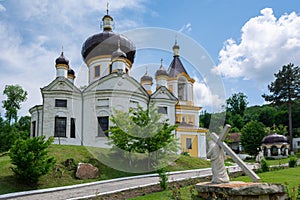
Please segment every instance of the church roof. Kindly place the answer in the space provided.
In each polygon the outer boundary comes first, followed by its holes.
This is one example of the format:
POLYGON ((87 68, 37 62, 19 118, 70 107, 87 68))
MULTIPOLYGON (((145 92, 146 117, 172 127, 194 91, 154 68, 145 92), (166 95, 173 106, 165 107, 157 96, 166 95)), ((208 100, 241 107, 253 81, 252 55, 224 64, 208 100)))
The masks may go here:
POLYGON ((283 143, 288 143, 287 137, 286 137, 282 135, 280 135, 276 133, 266 136, 263 138, 261 143, 264 144, 268 144, 283 143))
POLYGON ((188 75, 188 74, 183 65, 180 59, 179 60, 179 56, 174 56, 173 60, 170 65, 168 69, 169 78, 170 77, 177 77, 178 74, 184 73, 188 75))
POLYGON ((146 73, 141 77, 140 82, 147 81, 151 81, 152 83, 153 79, 152 77, 148 75, 147 70, 146 73))
POLYGON ((65 57, 63 51, 62 51, 60 56, 57 58, 55 62, 56 62, 56 66, 58 64, 64 64, 69 65, 69 60, 66 58, 65 57))
POLYGON ((168 76, 168 74, 166 70, 164 69, 162 65, 161 65, 159 69, 156 71, 155 76, 165 75, 168 76))

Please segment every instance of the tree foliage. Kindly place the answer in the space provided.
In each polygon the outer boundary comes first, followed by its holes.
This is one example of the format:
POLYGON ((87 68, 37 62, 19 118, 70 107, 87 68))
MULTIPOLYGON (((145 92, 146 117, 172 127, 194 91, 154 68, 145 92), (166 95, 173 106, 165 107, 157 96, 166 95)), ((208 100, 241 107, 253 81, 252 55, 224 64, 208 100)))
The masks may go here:
POLYGON ((243 93, 241 92, 233 94, 230 98, 229 98, 226 100, 227 104, 227 112, 231 112, 234 115, 239 114, 237 115, 243 116, 248 103, 247 98, 247 96, 243 93))
POLYGON ((243 147, 245 152, 251 155, 257 155, 258 151, 257 149, 260 147, 261 142, 263 138, 266 134, 264 130, 264 126, 262 123, 255 121, 250 121, 242 128, 241 133, 242 131, 241 138, 241 143, 243 147))
POLYGON ((290 63, 290 64, 282 66, 282 69, 278 71, 280 72, 274 74, 276 80, 269 85, 268 84, 268 88, 271 94, 270 95, 264 94, 262 95, 265 100, 274 103, 288 102, 300 97, 300 68, 290 63))
POLYGON ((7 99, 2 101, 3 105, 3 107, 6 111, 5 116, 11 125, 12 119, 14 119, 14 122, 17 122, 18 117, 17 113, 18 111, 21 107, 21 103, 25 101, 27 98, 27 92, 23 90, 21 86, 17 85, 6 85, 4 90, 3 93, 3 94, 7 96, 7 99))
POLYGON ((150 166, 150 157, 152 153, 162 150, 165 152, 170 151, 175 153, 178 149, 178 145, 175 136, 172 132, 176 129, 177 125, 170 125, 167 120, 162 120, 160 115, 154 105, 151 104, 146 110, 143 110, 142 107, 138 107, 137 110, 132 109, 131 108, 129 112, 115 111, 116 114, 111 117, 111 121, 116 125, 109 128, 109 132, 111 133, 109 137, 110 144, 129 153, 129 161, 131 165, 131 152, 144 153, 148 153, 148 169, 150 166))
POLYGON ((282 102, 286 102, 288 106, 289 132, 290 139, 291 151, 293 151, 292 138, 293 138, 292 119, 292 102, 300 97, 300 68, 290 63, 290 64, 282 66, 282 69, 278 71, 280 72, 274 74, 276 80, 269 85, 268 84, 268 88, 271 94, 270 95, 264 94, 262 96, 266 101, 271 102, 277 104, 282 102))
POLYGON ((10 122, 3 120, 0 116, 0 152, 4 152, 9 150, 16 140, 19 138, 25 139, 29 137, 30 131, 30 117, 28 116, 24 116, 26 117, 21 117, 18 122, 11 124, 8 123, 10 122))
POLYGON ((53 142, 53 138, 49 138, 48 140, 45 140, 45 136, 40 136, 32 138, 24 139, 18 139, 15 143, 10 150, 9 155, 11 159, 12 164, 16 166, 11 168, 19 180, 25 181, 31 184, 37 184, 39 177, 46 174, 54 164, 55 162, 54 158, 49 156, 48 155, 47 149, 52 142, 53 142))

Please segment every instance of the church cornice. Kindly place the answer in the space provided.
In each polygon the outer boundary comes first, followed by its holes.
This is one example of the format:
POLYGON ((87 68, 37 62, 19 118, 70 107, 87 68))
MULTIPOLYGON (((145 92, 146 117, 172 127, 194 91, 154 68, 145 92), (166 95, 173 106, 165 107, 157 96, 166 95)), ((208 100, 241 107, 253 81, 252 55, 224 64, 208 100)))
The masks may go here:
POLYGON ((169 76, 168 81, 174 80, 178 80, 179 77, 184 76, 186 79, 187 77, 187 80, 193 84, 195 81, 194 79, 189 76, 189 75, 184 72, 183 72, 179 74, 175 77, 170 77, 169 76))
POLYGON ((206 133, 209 131, 206 129, 201 128, 189 127, 191 128, 187 127, 179 127, 181 126, 177 127, 176 131, 182 132, 186 132, 201 133, 206 133))
POLYGON ((176 105, 176 110, 194 110, 199 111, 203 108, 201 107, 196 106, 184 105, 176 105))

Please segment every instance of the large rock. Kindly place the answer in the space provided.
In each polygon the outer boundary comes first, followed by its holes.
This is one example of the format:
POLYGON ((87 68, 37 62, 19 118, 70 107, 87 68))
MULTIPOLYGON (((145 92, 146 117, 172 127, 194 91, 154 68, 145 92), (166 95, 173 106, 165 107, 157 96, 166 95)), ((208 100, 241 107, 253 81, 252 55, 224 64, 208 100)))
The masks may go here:
POLYGON ((228 199, 265 199, 286 199, 285 189, 283 185, 279 184, 257 183, 234 182, 219 184, 214 184, 210 182, 206 182, 204 183, 197 183, 196 188, 200 197, 207 199, 211 198, 212 194, 218 197, 224 196, 229 197, 228 199))
POLYGON ((86 179, 97 178, 98 176, 98 168, 88 163, 79 163, 77 167, 76 176, 77 178, 82 179, 86 179))

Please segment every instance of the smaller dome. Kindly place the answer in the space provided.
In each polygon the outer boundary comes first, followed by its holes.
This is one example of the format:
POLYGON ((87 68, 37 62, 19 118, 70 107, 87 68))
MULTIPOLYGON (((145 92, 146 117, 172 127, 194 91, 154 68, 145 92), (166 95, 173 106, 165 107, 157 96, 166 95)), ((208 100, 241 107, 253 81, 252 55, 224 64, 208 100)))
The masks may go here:
POLYGON ((266 136, 263 138, 261 143, 264 144, 269 144, 284 143, 288 143, 288 141, 286 137, 282 135, 279 135, 275 133, 267 136, 266 136))
POLYGON ((62 51, 60 56, 57 58, 55 62, 56 62, 56 66, 58 64, 64 64, 69 65, 69 60, 64 57, 63 51, 62 51))
POLYGON ((177 44, 177 40, 176 42, 173 46, 173 50, 176 49, 180 49, 179 45, 177 44))
POLYGON ((175 57, 178 57, 179 55, 179 50, 180 48, 178 44, 177 45, 177 40, 175 40, 175 43, 173 47, 173 52, 175 57))
POLYGON ((69 69, 68 71, 68 75, 72 75, 75 76, 75 73, 73 69, 69 69))
POLYGON ((107 14, 103 16, 102 21, 106 20, 104 19, 107 18, 108 18, 112 20, 114 19, 108 14, 108 10, 107 13, 107 14))
POLYGON ((167 72, 162 65, 161 65, 159 69, 156 71, 155 76, 158 76, 163 75, 168 76, 168 73, 167 72))
POLYGON ((146 73, 145 72, 144 76, 141 77, 140 82, 149 81, 151 81, 152 83, 153 79, 150 75, 149 77, 147 70, 146 73))
POLYGON ((118 40, 118 49, 112 53, 111 61, 112 59, 112 61, 117 58, 127 58, 127 56, 120 48, 120 40, 118 40))

